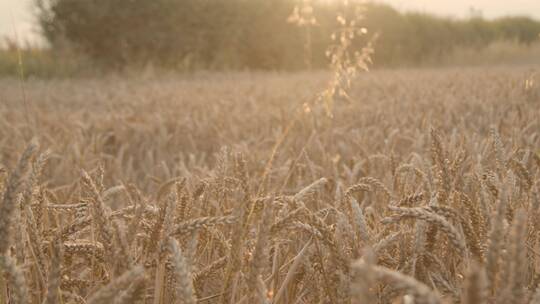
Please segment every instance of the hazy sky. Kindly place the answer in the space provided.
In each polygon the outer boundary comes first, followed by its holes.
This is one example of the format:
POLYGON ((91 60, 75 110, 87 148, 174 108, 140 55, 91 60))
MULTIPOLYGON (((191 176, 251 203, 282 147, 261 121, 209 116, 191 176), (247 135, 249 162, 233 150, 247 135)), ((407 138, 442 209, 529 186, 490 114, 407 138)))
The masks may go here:
MULTIPOLYGON (((446 16, 463 17, 468 16, 471 8, 482 11, 484 16, 490 18, 506 15, 528 15, 540 19, 540 0, 377 0, 388 3, 402 10, 412 10, 438 14, 446 16)), ((14 27, 20 38, 36 40, 31 9, 32 0, 0 0, 0 36, 14 36, 14 27)))
POLYGON ((31 8, 32 0, 0 0, 0 37, 5 36, 13 37, 15 30, 20 38, 24 37, 25 39, 29 37, 33 40, 35 39, 34 29, 34 21, 31 8))
POLYGON ((468 16, 471 8, 482 11, 484 17, 490 18, 508 15, 527 15, 535 18, 540 19, 540 0, 379 0, 379 2, 385 2, 390 4, 397 8, 404 10, 417 10, 446 16, 463 17, 468 16))

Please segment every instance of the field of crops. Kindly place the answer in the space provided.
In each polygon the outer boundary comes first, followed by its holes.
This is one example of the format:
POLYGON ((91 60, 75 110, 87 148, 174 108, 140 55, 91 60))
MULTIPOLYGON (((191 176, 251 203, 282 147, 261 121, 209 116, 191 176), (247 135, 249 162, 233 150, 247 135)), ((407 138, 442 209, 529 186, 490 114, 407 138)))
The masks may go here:
POLYGON ((313 98, 325 87, 329 75, 319 72, 290 74, 272 73, 197 73, 191 76, 161 75, 106 76, 102 79, 30 80, 23 83, 16 79, 0 79, 0 270, 0 303, 350 303, 540 303, 540 76, 535 68, 503 67, 426 70, 384 70, 361 74, 353 83, 349 100, 337 97, 330 110, 313 98))

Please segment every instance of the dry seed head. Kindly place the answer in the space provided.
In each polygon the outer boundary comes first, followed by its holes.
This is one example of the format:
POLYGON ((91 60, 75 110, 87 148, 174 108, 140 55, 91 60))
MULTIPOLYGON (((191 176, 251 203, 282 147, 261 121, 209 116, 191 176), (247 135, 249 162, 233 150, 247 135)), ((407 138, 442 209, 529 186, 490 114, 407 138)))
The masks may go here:
POLYGON ((21 190, 19 188, 23 183, 23 178, 31 163, 31 159, 39 147, 36 141, 32 141, 24 151, 15 169, 9 178, 6 188, 3 194, 3 198, 0 204, 0 228, 0 254, 4 254, 8 248, 9 244, 12 214, 15 211, 17 192, 21 190))
POLYGON ((495 152, 497 169, 499 174, 499 176, 503 176, 506 160, 506 152, 505 152, 501 137, 495 126, 491 126, 490 130, 490 134, 492 142, 495 152))
POLYGON ((488 299, 487 279, 485 271, 483 267, 477 264, 473 264, 469 270, 466 278, 463 293, 462 304, 483 304, 487 303, 488 299))
POLYGON ((113 230, 110 221, 109 217, 109 213, 105 205, 101 195, 100 191, 90 176, 87 172, 83 170, 82 173, 82 181, 85 186, 90 192, 92 196, 92 219, 94 223, 98 235, 98 239, 102 242, 105 248, 106 254, 112 254, 113 250, 113 230))
POLYGON ((226 225, 236 223, 239 219, 235 216, 224 216, 220 217, 205 217, 199 218, 192 220, 185 221, 175 226, 172 230, 170 234, 177 236, 188 234, 198 230, 220 225, 226 225))
POLYGON ((529 172, 523 164, 515 159, 510 159, 508 163, 511 170, 519 177, 520 181, 523 185, 523 188, 528 192, 532 188, 533 184, 533 180, 529 172))
POLYGON ((351 198, 350 202, 353 213, 354 222, 358 231, 360 238, 362 241, 364 245, 369 245, 369 247, 372 243, 372 237, 366 222, 363 212, 358 203, 355 199, 351 198))
POLYGON ((446 233, 449 239, 461 256, 465 257, 468 251, 466 245, 466 243, 463 237, 456 228, 441 216, 436 214, 437 213, 430 212, 423 208, 404 208, 389 206, 389 209, 393 211, 398 213, 398 219, 409 218, 413 218, 425 221, 435 226, 442 231, 446 233))
POLYGON ((125 289, 131 284, 138 281, 142 277, 144 277, 144 269, 140 266, 135 266, 120 276, 111 281, 110 283, 102 287, 96 291, 88 298, 87 303, 90 304, 100 304, 111 303, 118 295, 118 291, 125 289))
POLYGON ((193 286, 192 277, 188 269, 192 267, 187 264, 188 262, 180 249, 177 241, 173 238, 169 238, 168 247, 170 251, 171 255, 171 260, 173 265, 173 269, 177 285, 176 293, 178 298, 183 300, 185 304, 195 304, 196 300, 194 291, 193 286))
POLYGON ((495 292, 496 284, 497 286, 500 259, 502 252, 503 243, 505 235, 505 222, 504 222, 507 210, 507 206, 508 202, 504 193, 498 200, 497 207, 494 218, 492 221, 488 239, 488 246, 486 254, 486 272, 491 293, 495 292))
POLYGON ((12 292, 12 296, 11 301, 15 304, 24 304, 28 303, 29 290, 26 281, 23 270, 17 266, 15 261, 10 256, 6 255, 0 255, 0 267, 12 292))
POLYGON ((351 196, 353 194, 360 192, 368 192, 372 191, 371 186, 367 184, 361 183, 350 186, 345 192, 346 197, 347 196, 351 196))
POLYGON ((50 265, 47 283, 48 283, 47 292, 45 303, 48 304, 54 304, 59 302, 61 279, 62 272, 63 252, 62 244, 58 243, 56 244, 52 244, 51 249, 51 261, 50 265))
POLYGON ((256 283, 257 278, 262 272, 265 266, 265 264, 268 258, 268 250, 269 232, 271 225, 273 213, 272 212, 272 204, 265 204, 262 218, 259 225, 257 241, 255 245, 254 251, 252 257, 251 266, 250 272, 248 276, 248 284, 252 284, 252 286, 256 286, 255 281, 256 283))
MULTIPOLYGON (((437 294, 427 286, 413 278, 414 277, 407 276, 399 272, 388 269, 384 267, 372 265, 369 269, 374 272, 376 277, 383 280, 388 280, 394 284, 398 288, 407 290, 417 297, 417 301, 420 303, 425 303, 434 304, 441 303, 437 294)), ((355 262, 352 267, 356 269, 363 269, 365 262, 360 260, 355 262)))
POLYGON ((302 201, 313 194, 318 191, 328 183, 328 180, 325 178, 321 178, 304 188, 294 195, 293 199, 297 201, 302 201))
POLYGON ((373 187, 373 189, 380 190, 388 199, 392 198, 392 194, 390 190, 379 180, 375 178, 371 177, 364 177, 360 179, 358 183, 361 184, 367 184, 373 187))

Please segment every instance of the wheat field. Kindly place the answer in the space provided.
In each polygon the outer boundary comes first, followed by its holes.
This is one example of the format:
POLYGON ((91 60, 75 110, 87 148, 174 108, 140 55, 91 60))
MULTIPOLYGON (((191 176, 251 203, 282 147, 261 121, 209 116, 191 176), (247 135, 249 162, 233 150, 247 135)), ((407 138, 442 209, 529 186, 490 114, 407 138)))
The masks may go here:
POLYGON ((540 77, 534 68, 503 67, 495 68, 382 70, 361 74, 352 85, 350 100, 335 100, 330 117, 322 104, 312 101, 328 80, 327 73, 199 73, 189 76, 148 74, 72 80, 0 80, 0 270, 0 303, 363 303, 540 303, 540 77))

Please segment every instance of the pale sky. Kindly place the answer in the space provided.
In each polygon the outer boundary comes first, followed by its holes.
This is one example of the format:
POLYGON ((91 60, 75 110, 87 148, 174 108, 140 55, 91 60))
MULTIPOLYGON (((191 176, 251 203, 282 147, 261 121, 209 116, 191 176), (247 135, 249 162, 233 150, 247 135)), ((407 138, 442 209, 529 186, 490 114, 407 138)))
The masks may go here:
POLYGON ((380 2, 385 2, 401 10, 411 10, 437 14, 437 15, 457 17, 468 17, 471 8, 482 11, 482 15, 487 18, 492 18, 509 15, 524 15, 540 19, 540 0, 377 0, 380 2))
POLYGON ((13 37, 16 31, 20 41, 22 39, 36 41, 37 37, 35 30, 34 20, 31 8, 32 0, 0 0, 0 39, 6 36, 13 37))
MULTIPOLYGON (((540 19, 540 0, 378 0, 376 1, 388 3, 401 10, 410 11, 419 11, 429 13, 433 13, 444 16, 461 17, 468 17, 471 8, 482 11, 484 17, 491 18, 508 15, 526 15, 540 19)), ((35 41, 39 39, 35 33, 35 27, 31 9, 32 0, 0 0, 0 37, 7 36, 13 37, 15 30, 20 39, 35 41)))

